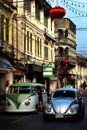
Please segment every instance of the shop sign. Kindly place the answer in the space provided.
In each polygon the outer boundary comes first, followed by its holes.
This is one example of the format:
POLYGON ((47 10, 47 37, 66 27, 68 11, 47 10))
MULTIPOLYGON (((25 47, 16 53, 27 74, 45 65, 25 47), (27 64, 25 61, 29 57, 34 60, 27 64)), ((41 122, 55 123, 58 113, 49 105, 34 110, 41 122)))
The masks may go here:
POLYGON ((43 68, 43 77, 46 77, 51 78, 53 74, 53 70, 52 66, 48 65, 44 65, 43 68))

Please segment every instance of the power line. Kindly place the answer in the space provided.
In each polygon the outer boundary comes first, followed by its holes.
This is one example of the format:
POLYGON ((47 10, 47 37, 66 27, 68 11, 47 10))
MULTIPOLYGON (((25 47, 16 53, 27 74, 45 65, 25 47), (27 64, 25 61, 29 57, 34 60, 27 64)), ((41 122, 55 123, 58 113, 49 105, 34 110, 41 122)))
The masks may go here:
POLYGON ((85 11, 86 9, 87 3, 81 2, 77 2, 73 0, 61 0, 60 2, 65 6, 72 12, 79 16, 86 17, 87 17, 87 11, 85 11), (81 10, 81 8, 84 8, 84 11, 81 10))
MULTIPOLYGON (((66 0, 68 1, 75 3, 82 4, 87 4, 86 2, 80 2, 72 0, 66 0)), ((64 0, 62 0, 64 1, 66 1, 64 0)))
POLYGON ((87 28, 76 28, 77 31, 87 31, 87 28))

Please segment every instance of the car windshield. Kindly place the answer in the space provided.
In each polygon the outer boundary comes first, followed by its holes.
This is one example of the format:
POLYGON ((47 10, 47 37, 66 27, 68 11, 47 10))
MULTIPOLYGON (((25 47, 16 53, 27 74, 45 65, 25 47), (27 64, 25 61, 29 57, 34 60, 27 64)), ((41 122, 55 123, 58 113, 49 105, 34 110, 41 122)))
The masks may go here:
POLYGON ((58 91, 55 91, 54 95, 53 93, 53 98, 75 98, 75 92, 71 91, 62 90, 58 91))

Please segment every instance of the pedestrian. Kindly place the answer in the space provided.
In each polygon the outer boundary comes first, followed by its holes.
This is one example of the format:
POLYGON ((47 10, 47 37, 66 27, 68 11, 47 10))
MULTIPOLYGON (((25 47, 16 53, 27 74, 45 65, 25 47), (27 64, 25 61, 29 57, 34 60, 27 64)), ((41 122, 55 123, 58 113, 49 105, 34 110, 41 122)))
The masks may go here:
POLYGON ((6 92, 8 91, 9 81, 10 80, 6 80, 5 86, 6 92))
POLYGON ((42 96, 42 92, 40 87, 37 88, 38 92, 37 90, 38 94, 38 98, 40 107, 40 111, 44 110, 43 109, 43 101, 42 96))

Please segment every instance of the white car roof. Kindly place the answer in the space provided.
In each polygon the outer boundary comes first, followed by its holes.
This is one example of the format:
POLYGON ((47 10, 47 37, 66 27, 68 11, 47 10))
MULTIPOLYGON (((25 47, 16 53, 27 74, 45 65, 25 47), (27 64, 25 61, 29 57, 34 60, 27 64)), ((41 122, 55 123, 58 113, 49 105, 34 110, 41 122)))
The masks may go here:
POLYGON ((59 88, 55 90, 63 90, 72 91, 76 92, 80 90, 73 88, 59 88))

